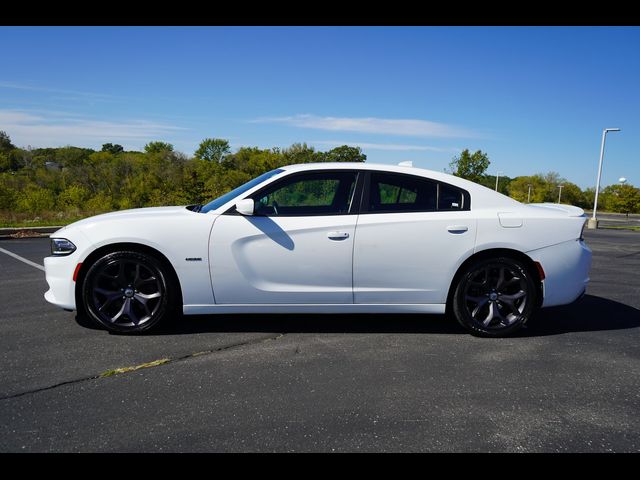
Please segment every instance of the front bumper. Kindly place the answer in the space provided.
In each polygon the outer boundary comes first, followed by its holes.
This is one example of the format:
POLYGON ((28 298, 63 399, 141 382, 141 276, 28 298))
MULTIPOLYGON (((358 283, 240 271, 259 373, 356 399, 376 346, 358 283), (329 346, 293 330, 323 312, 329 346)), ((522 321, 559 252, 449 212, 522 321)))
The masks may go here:
POLYGON ((48 302, 67 310, 76 310, 75 293, 75 282, 73 282, 73 276, 75 268, 78 262, 71 258, 75 255, 73 254, 68 257, 55 257, 51 256, 44 259, 45 275, 49 289, 45 292, 44 297, 48 302))
POLYGON ((81 263, 91 249, 91 242, 83 233, 76 229, 66 227, 51 234, 50 238, 65 238, 69 240, 76 246, 76 250, 69 255, 63 256, 49 256, 44 258, 45 276, 49 289, 45 292, 44 297, 48 302, 61 308, 68 310, 76 310, 75 294, 76 284, 73 279, 74 274, 77 264, 81 263))

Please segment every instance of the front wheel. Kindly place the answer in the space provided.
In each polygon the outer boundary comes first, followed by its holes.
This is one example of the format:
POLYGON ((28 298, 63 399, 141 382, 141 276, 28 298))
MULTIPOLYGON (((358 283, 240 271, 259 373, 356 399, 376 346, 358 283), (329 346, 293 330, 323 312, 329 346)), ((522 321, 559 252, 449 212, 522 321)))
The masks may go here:
POLYGON ((120 251, 105 255, 94 263, 87 272, 82 287, 83 308, 92 320, 111 331, 125 333, 139 333, 146 332, 156 327, 172 315, 175 305, 175 289, 166 266, 155 257, 143 253, 131 251, 120 251))
POLYGON ((483 260, 470 265, 460 278, 453 297, 453 311, 458 322, 473 334, 479 336, 499 337, 511 334, 523 327, 535 311, 537 298, 536 286, 526 266, 518 260, 505 257, 483 260))

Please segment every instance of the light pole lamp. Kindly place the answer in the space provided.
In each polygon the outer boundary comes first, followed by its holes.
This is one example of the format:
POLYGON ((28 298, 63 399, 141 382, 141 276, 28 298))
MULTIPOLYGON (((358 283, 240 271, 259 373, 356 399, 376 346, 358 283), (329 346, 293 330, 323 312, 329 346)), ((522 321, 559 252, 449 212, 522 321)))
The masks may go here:
POLYGON ((588 228, 593 229, 597 229, 597 220, 596 215, 598 199, 601 177, 605 145, 606 138, 606 134, 611 131, 620 131, 620 128, 607 128, 603 130, 599 163, 597 180, 595 192, 594 206, 592 218, 588 221, 588 228))
POLYGON ((561 195, 562 189, 564 185, 559 185, 558 188, 559 186, 559 191, 558 204, 560 204, 561 200, 561 195))
POLYGON ((531 184, 528 184, 528 194, 527 203, 530 203, 531 190, 532 186, 531 184))
POLYGON ((502 171, 498 171, 496 177, 496 182, 495 191, 498 191, 498 185, 499 177, 500 173, 504 173, 502 171))

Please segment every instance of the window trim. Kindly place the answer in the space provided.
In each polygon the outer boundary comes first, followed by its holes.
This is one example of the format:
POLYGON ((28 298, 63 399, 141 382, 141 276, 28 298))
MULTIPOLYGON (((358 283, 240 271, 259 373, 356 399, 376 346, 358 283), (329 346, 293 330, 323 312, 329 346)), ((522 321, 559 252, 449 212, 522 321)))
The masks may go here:
POLYGON ((308 170, 292 173, 276 180, 237 201, 228 209, 221 214, 226 215, 240 215, 235 208, 235 203, 240 200, 250 198, 255 200, 264 194, 265 191, 278 188, 281 184, 288 183, 298 177, 302 177, 315 174, 317 175, 335 173, 348 173, 355 174, 355 186, 348 212, 344 213, 336 212, 310 213, 302 214, 280 214, 276 215, 254 214, 257 217, 274 217, 272 218, 285 217, 289 218, 296 217, 310 217, 333 216, 356 215, 360 213, 360 207, 362 202, 363 174, 362 170, 350 169, 322 169, 318 170, 308 170))
POLYGON ((452 212, 471 211, 471 200, 469 192, 462 188, 443 181, 421 176, 404 173, 378 170, 367 170, 365 174, 363 190, 360 205, 360 214, 399 214, 422 213, 452 212), (423 210, 391 211, 370 211, 370 204, 371 177, 373 173, 394 176, 400 176, 427 182, 431 182, 436 184, 436 209, 423 210), (440 197, 440 186, 442 185, 453 188, 461 192, 463 197, 462 208, 458 209, 439 209, 440 197))

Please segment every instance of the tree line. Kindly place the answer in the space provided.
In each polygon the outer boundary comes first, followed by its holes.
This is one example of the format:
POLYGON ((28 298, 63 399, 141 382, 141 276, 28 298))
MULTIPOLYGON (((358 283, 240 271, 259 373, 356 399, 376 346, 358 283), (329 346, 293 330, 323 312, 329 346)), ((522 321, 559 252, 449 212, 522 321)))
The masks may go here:
MULTIPOLYGON (((532 175, 512 178, 505 176, 486 175, 490 162, 487 154, 479 150, 473 153, 467 149, 453 159, 449 166, 452 174, 474 181, 492 189, 496 189, 500 192, 524 203, 559 203, 569 204, 586 209, 593 209, 595 196, 595 188, 588 188, 583 190, 577 185, 560 176, 557 172, 539 173, 532 175)), ((598 201, 598 210, 620 213, 640 213, 640 189, 629 184, 614 184, 606 187, 600 191, 598 201)))
POLYGON ((100 151, 70 146, 55 148, 24 149, 15 147, 6 132, 0 132, 0 227, 29 223, 37 224, 66 223, 91 215, 111 211, 138 207, 205 203, 265 172, 288 164, 319 162, 365 162, 366 156, 359 147, 343 145, 327 151, 319 151, 304 143, 296 143, 287 148, 262 149, 255 147, 242 147, 232 152, 228 140, 211 138, 203 140, 192 156, 175 151, 173 145, 158 141, 148 143, 142 151, 125 151, 121 145, 105 143, 100 151))
MULTIPOLYGON (((148 143, 142 151, 125 151, 121 145, 106 143, 98 150, 70 146, 55 148, 17 148, 6 133, 0 131, 0 226, 67 223, 91 215, 116 210, 149 206, 182 205, 206 202, 265 172, 285 165, 315 162, 365 162, 366 156, 359 147, 343 145, 327 151, 319 151, 304 143, 296 143, 287 148, 241 147, 232 152, 228 140, 213 138, 204 139, 192 156, 176 151, 170 143, 156 141, 148 143)), ((552 172, 528 177, 499 177, 499 191, 523 202, 557 201, 558 186, 563 184, 562 201, 590 209, 593 203, 593 189, 583 190, 552 172)), ((495 188, 495 177, 485 174, 490 162, 486 153, 465 151, 451 161, 452 173, 472 180, 491 188, 495 188)), ((630 185, 615 185, 604 188, 599 198, 599 208, 626 213, 638 212, 640 206, 640 190, 630 185)))

